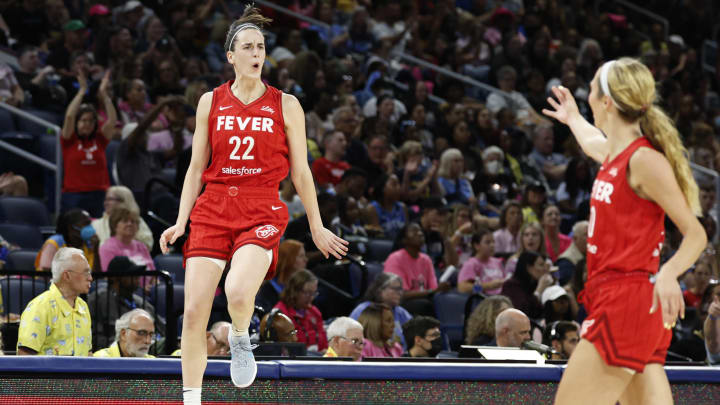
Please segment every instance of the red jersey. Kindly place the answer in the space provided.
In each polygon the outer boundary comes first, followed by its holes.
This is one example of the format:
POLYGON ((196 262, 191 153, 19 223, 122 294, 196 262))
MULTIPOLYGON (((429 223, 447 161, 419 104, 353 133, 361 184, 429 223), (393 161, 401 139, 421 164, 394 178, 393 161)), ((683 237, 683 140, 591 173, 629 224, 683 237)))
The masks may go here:
POLYGON ((241 102, 231 91, 232 80, 214 89, 212 104, 208 119, 208 140, 212 150, 210 166, 204 171, 202 178, 204 183, 221 183, 229 186, 267 188, 278 189, 280 183, 289 173, 289 161, 282 107, 282 92, 275 88, 267 85, 265 93, 256 100, 247 105, 241 102))
POLYGON ((63 168, 64 172, 62 192, 74 192, 105 191, 110 185, 105 151, 109 142, 98 128, 93 138, 80 138, 74 132, 70 139, 61 138, 61 143, 63 158, 63 168))
POLYGON ((344 161, 332 162, 324 157, 320 157, 313 161, 312 168, 312 172, 317 182, 321 187, 329 184, 336 185, 340 182, 345 171, 349 169, 350 165, 344 161))
POLYGON ((653 274, 658 271, 661 247, 664 240, 664 210, 656 203, 639 197, 629 185, 626 175, 630 158, 639 147, 652 147, 650 143, 644 136, 633 142, 623 151, 611 161, 606 160, 601 167, 594 182, 591 197, 591 207, 588 231, 587 256, 588 280, 608 270, 623 272, 646 271, 653 274))

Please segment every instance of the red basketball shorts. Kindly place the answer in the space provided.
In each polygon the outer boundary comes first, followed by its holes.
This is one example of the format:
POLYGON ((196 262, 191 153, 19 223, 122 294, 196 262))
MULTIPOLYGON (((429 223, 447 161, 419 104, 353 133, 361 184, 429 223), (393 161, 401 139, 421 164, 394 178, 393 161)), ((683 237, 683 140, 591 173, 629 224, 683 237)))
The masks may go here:
POLYGON ((272 261, 266 275, 267 280, 274 276, 278 255, 278 247, 288 222, 288 210, 284 203, 280 201, 277 189, 227 186, 223 184, 208 184, 205 190, 197 199, 190 217, 190 231, 188 239, 184 246, 184 260, 193 257, 207 257, 230 261, 234 252, 243 245, 252 244, 272 250, 272 261))
POLYGON ((662 313, 659 308, 652 314, 648 314, 652 304, 654 286, 649 280, 648 272, 639 271, 631 273, 606 272, 588 281, 580 300, 585 306, 589 314, 581 327, 581 337, 593 343, 595 347, 608 365, 629 368, 642 373, 645 365, 651 363, 664 364, 666 355, 672 336, 671 331, 663 328, 662 313))

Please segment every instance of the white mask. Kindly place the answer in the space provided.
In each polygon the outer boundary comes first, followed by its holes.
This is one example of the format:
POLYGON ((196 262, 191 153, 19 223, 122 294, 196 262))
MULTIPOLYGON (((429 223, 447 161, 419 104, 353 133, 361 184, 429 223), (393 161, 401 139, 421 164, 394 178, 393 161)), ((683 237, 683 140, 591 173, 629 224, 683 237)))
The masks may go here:
POLYGON ((498 173, 500 169, 500 162, 496 160, 488 162, 485 165, 486 172, 489 174, 494 175, 498 173))

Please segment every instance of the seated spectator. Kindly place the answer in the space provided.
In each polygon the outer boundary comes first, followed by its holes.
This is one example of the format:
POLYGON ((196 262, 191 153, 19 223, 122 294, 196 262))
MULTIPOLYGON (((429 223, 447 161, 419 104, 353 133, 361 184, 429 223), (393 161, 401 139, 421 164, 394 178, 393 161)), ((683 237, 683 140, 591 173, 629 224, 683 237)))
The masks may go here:
POLYGON ((361 169, 356 167, 352 167, 345 171, 340 182, 334 188, 335 194, 339 196, 351 196, 356 200, 360 209, 364 210, 368 203, 365 193, 367 188, 369 178, 367 173, 361 169))
MULTIPOLYGON (((224 321, 219 321, 214 323, 206 333, 207 347, 207 356, 230 356, 229 340, 228 340, 230 329, 232 325, 228 322, 224 321)), ((177 349, 170 355, 175 356, 181 356, 181 349, 177 349)))
POLYGON ((354 319, 346 317, 338 317, 329 325, 327 331, 329 347, 324 357, 351 357, 356 361, 360 361, 362 357, 362 353, 364 345, 363 327, 359 322, 354 319))
POLYGON ((28 196, 28 184, 25 178, 12 172, 6 172, 1 174, 0 175, 0 196, 11 196, 24 197, 28 196))
POLYGON ((111 260, 117 256, 126 256, 132 261, 137 264, 144 265, 151 270, 155 270, 155 266, 147 246, 135 239, 137 235, 139 227, 139 214, 125 207, 119 206, 110 211, 109 222, 111 237, 100 245, 99 252, 102 270, 106 271, 111 260))
POLYGON ((555 353, 551 354, 550 360, 568 360, 580 340, 579 331, 579 327, 577 323, 573 321, 556 321, 548 325, 545 330, 545 334, 547 337, 543 343, 551 347, 555 350, 555 353))
POLYGON ((451 221, 449 221, 445 235, 452 235, 450 239, 451 244, 457 256, 457 263, 456 267, 462 267, 467 260, 471 257, 473 253, 471 241, 476 227, 472 220, 470 207, 463 205, 455 205, 452 212, 451 221))
POLYGON ((524 251, 520 256, 517 263, 516 269, 512 277, 505 282, 502 287, 501 294, 507 296, 512 302, 514 307, 533 319, 539 319, 542 317, 543 309, 540 299, 545 289, 552 285, 555 281, 549 273, 549 267, 544 256, 536 252, 528 251, 524 251))
POLYGON ((486 148, 482 153, 482 167, 478 168, 471 183, 473 189, 479 200, 479 208, 481 213, 490 216, 497 216, 502 214, 501 208, 506 201, 512 201, 518 193, 518 188, 515 178, 511 172, 510 167, 505 165, 506 155, 502 149, 494 145, 486 148), (482 197, 484 193, 485 198, 482 197))
POLYGON ((712 270, 708 262, 698 261, 692 269, 693 279, 693 286, 683 292, 684 302, 687 307, 694 307, 698 308, 705 291, 710 285, 712 274, 712 270))
POLYGON ((301 30, 296 29, 292 29, 281 32, 278 36, 276 44, 271 53, 268 55, 270 59, 274 60, 278 68, 281 68, 290 66, 294 60, 298 52, 302 51, 303 47, 301 30))
POLYGON ((300 198, 295 189, 290 177, 288 176, 281 182, 279 192, 279 198, 287 207, 290 219, 296 219, 305 214, 305 209, 300 198))
POLYGON ((464 176, 464 159, 461 151, 457 149, 452 148, 444 151, 441 156, 438 172, 438 181, 441 187, 441 194, 446 200, 448 205, 459 203, 474 207, 477 200, 475 196, 470 183, 464 176))
POLYGON ((520 348, 524 341, 530 340, 530 332, 531 330, 529 318, 521 311, 512 307, 501 312, 497 317, 495 323, 495 341, 498 347, 509 347, 520 348))
MULTIPOLYGON (((305 214, 289 222, 284 235, 285 238, 297 240, 303 243, 307 257, 308 263, 308 268, 312 268, 318 263, 324 259, 321 252, 317 248, 313 241, 307 214, 305 214)), ((320 193, 317 197, 320 216, 323 224, 331 224, 338 213, 337 197, 327 193, 320 193)))
POLYGON ((99 350, 92 355, 95 357, 125 357, 154 358, 154 356, 148 354, 151 346, 155 341, 155 334, 154 319, 151 314, 143 309, 138 308, 127 312, 115 321, 115 340, 109 347, 99 350))
POLYGON ((533 182, 525 186, 522 202, 521 201, 523 216, 523 223, 533 222, 534 223, 539 223, 543 213, 543 209, 547 201, 547 189, 539 182, 533 182))
POLYGON ((22 107, 25 101, 25 92, 20 86, 12 68, 6 63, 2 62, 0 65, 0 101, 4 102, 15 107, 22 107))
POLYGON ((63 171, 62 204, 63 210, 75 208, 82 208, 86 210, 94 217, 100 217, 102 213, 102 208, 105 191, 110 185, 105 150, 113 134, 117 118, 116 110, 108 93, 110 84, 110 72, 106 71, 98 91, 98 97, 103 100, 104 111, 108 114, 108 118, 103 125, 99 127, 97 110, 90 104, 81 104, 88 87, 84 73, 80 72, 77 77, 80 83, 79 89, 66 111, 62 134, 61 144, 63 156, 63 171))
POLYGON ((358 318, 358 322, 363 326, 364 340, 364 346, 362 352, 362 357, 401 357, 403 352, 402 346, 399 344, 394 336, 394 320, 392 312, 390 308, 381 304, 372 304, 365 309, 358 318))
POLYGON ((483 299, 474 309, 467 321, 467 327, 465 335, 465 343, 469 345, 486 345, 495 339, 495 321, 498 315, 506 309, 512 308, 512 304, 509 298, 502 295, 495 295, 483 299))
POLYGON ((278 309, 274 308, 261 319, 259 330, 259 338, 261 342, 294 343, 298 341, 297 334, 298 332, 292 320, 278 309))
POLYGON ((545 246, 548 256, 553 263, 557 261, 560 254, 566 250, 572 243, 572 239, 567 235, 560 233, 560 220, 561 222, 560 212, 557 206, 553 205, 547 205, 543 211, 542 224, 544 231, 545 246))
POLYGON ((378 133, 373 133, 365 139, 367 152, 364 156, 359 150, 357 154, 362 156, 359 161, 355 161, 348 159, 349 163, 362 169, 368 174, 368 179, 377 179, 384 175, 389 175, 395 171, 394 166, 394 159, 393 155, 390 151, 389 141, 387 135, 378 133))
POLYGON ((373 304, 382 304, 388 307, 392 310, 395 324, 394 332, 405 349, 405 340, 403 334, 402 325, 409 320, 412 319, 412 315, 399 304, 403 295, 403 287, 402 280, 396 274, 383 272, 377 275, 366 291, 363 301, 355 307, 349 316, 353 319, 357 320, 362 312, 369 306, 373 304))
POLYGON ((327 349, 328 345, 323 323, 321 311, 311 303, 317 296, 318 280, 312 273, 306 270, 299 270, 291 276, 286 287, 282 292, 280 296, 280 301, 273 307, 279 309, 291 319, 297 331, 297 341, 305 344, 308 350, 318 352, 322 352, 327 349))
POLYGON ((59 218, 56 225, 56 234, 47 239, 36 256, 35 265, 36 270, 43 271, 49 271, 51 268, 51 263, 56 253, 60 248, 66 247, 74 247, 82 250, 93 271, 100 271, 99 244, 98 239, 94 232, 89 214, 81 209, 73 209, 62 214, 59 218))
POLYGON ((430 257, 435 268, 439 269, 443 269, 450 265, 458 266, 458 258, 457 253, 454 248, 451 236, 457 229, 453 230, 453 233, 448 233, 446 228, 447 218, 449 211, 442 198, 435 197, 429 197, 421 201, 421 211, 419 224, 424 235, 425 239, 421 251, 425 252, 430 257))
POLYGON ((463 266, 458 277, 458 291, 462 293, 481 292, 487 295, 495 295, 500 293, 502 285, 509 277, 512 273, 507 273, 500 258, 494 257, 495 252, 493 235, 488 229, 481 229, 474 233, 471 242, 474 253, 473 257, 467 260, 463 266))
MULTIPOLYGON (((155 314, 155 308, 147 299, 135 293, 140 285, 139 276, 129 276, 125 277, 109 277, 107 287, 101 286, 94 292, 88 295, 88 303, 93 321, 93 335, 95 339, 95 347, 105 347, 112 342, 111 334, 114 329, 115 322, 122 314, 136 308, 141 308, 151 313, 155 314)), ((133 263, 127 256, 116 256, 108 263, 107 272, 114 275, 137 271, 146 271, 146 266, 133 263)), ((159 330, 164 336, 164 322, 157 320, 159 330)))
POLYGON ((384 263, 384 272, 396 274, 401 278, 403 287, 403 306, 407 308, 411 314, 434 315, 434 306, 431 299, 432 295, 439 291, 444 292, 449 291, 450 285, 446 282, 438 284, 434 268, 430 257, 419 250, 426 240, 420 226, 416 223, 410 223, 401 229, 395 240, 393 251, 384 263))
POLYGON ((521 206, 517 201, 508 201, 504 206, 501 212, 500 219, 500 229, 496 230, 493 234, 495 242, 495 252, 501 254, 512 254, 518 251, 518 244, 520 232, 523 222, 521 206))
POLYGON ((533 132, 533 150, 528 156, 542 172, 548 181, 552 189, 555 190, 565 178, 565 174, 568 164, 567 158, 561 154, 554 152, 554 137, 552 125, 542 125, 535 128, 533 132))
MULTIPOLYGON (((146 86, 143 80, 139 79, 132 79, 124 86, 124 90, 121 94, 123 98, 118 104, 121 120, 124 124, 131 123, 139 123, 146 114, 150 112, 153 106, 148 102, 147 95, 146 86)), ((154 125, 158 125, 153 129, 157 130, 164 129, 168 124, 162 115, 154 125)))
POLYGON ((80 295, 88 293, 92 279, 90 265, 84 256, 83 251, 75 248, 63 247, 53 257, 51 266, 52 282, 49 289, 30 301, 22 313, 18 332, 17 355, 53 355, 88 356, 92 348, 91 321, 89 308, 80 295))
POLYGON ((582 204, 590 200, 590 193, 593 182, 593 178, 588 160, 583 158, 572 158, 568 163, 563 182, 559 186, 556 193, 556 198, 557 204, 564 216, 575 219, 578 213, 578 207, 582 204))
MULTIPOLYGON (((109 223, 110 213, 115 206, 122 206, 134 212, 139 213, 140 209, 130 189, 124 186, 116 185, 107 189, 104 202, 104 211, 101 218, 95 219, 91 223, 101 244, 111 237, 111 229, 109 223)), ((139 228, 137 233, 135 239, 142 242, 150 252, 153 246, 154 240, 151 230, 142 218, 138 216, 139 222, 139 228)))
POLYGON ((403 355, 403 357, 426 357, 435 358, 440 351, 442 351, 443 343, 442 334, 439 328, 441 323, 433 317, 419 316, 410 320, 403 325, 403 332, 407 339, 409 349, 403 355))
POLYGON ((378 226, 382 228, 384 237, 390 239, 394 239, 398 234, 400 230, 407 222, 408 218, 407 209, 404 203, 399 200, 401 196, 401 190, 397 175, 390 175, 382 174, 374 183, 370 191, 372 199, 366 210, 367 223, 372 226, 378 226))
POLYGON ((577 221, 572 228, 572 242, 568 248, 560 255, 555 263, 559 267, 557 277, 561 285, 568 283, 576 270, 576 267, 579 261, 585 259, 587 248, 587 241, 588 221, 577 221))
POLYGON ((552 285, 545 289, 541 297, 541 303, 544 309, 543 316, 546 326, 556 321, 571 321, 576 318, 578 311, 577 303, 574 297, 571 297, 566 289, 558 285, 552 285))
POLYGON ((708 363, 711 365, 720 365, 720 285, 715 284, 712 288, 712 303, 708 306, 707 317, 704 323, 704 337, 708 363))
POLYGON ((339 131, 332 131, 323 138, 324 155, 314 160, 312 164, 312 173, 317 183, 319 188, 324 189, 330 186, 338 185, 345 171, 349 169, 350 165, 342 159, 345 155, 347 147, 347 141, 344 134, 339 131))
POLYGON ((529 222, 521 226, 518 236, 518 244, 519 246, 517 252, 508 258, 505 264, 506 270, 510 273, 514 273, 520 256, 524 252, 528 251, 544 253, 545 247, 543 230, 538 223, 529 222))
POLYGON ((279 300, 281 294, 288 282, 291 276, 298 271, 306 269, 308 261, 303 244, 293 239, 285 239, 280 244, 278 251, 278 258, 276 268, 275 277, 262 283, 255 300, 255 304, 267 311, 274 307, 279 300))
POLYGON ((368 234, 361 221, 361 213, 359 205, 356 199, 350 195, 339 195, 337 199, 338 204, 339 220, 335 225, 335 231, 338 236, 349 242, 347 253, 351 255, 363 256, 366 252, 368 239, 368 234))
POLYGON ((67 95, 64 89, 57 84, 58 76, 51 64, 40 68, 40 59, 38 49, 32 46, 26 46, 21 49, 18 60, 19 68, 16 75, 20 87, 30 94, 30 100, 26 100, 26 105, 45 110, 49 110, 61 113, 63 108, 67 102, 67 95))
POLYGON ((423 146, 419 141, 409 140, 403 143, 398 153, 398 177, 401 181, 402 195, 402 200, 409 203, 413 203, 423 198, 429 197, 431 195, 438 196, 442 193, 438 181, 438 167, 437 162, 432 162, 424 156, 423 146))
POLYGON ((535 123, 545 121, 532 107, 528 101, 521 93, 516 90, 517 72, 511 65, 505 65, 500 68, 497 73, 497 77, 498 89, 510 94, 510 98, 497 92, 491 93, 488 97, 486 103, 487 107, 494 115, 503 108, 507 107, 514 111, 517 111, 518 119, 526 125, 530 123, 535 123))

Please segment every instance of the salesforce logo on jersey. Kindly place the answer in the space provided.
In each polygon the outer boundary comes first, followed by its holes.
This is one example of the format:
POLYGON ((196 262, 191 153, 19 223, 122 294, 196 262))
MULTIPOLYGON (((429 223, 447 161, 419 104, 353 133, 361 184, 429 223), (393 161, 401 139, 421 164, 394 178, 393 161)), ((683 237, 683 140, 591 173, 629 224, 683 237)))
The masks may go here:
POLYGON ((262 172, 262 168, 248 168, 244 166, 240 168, 226 167, 222 167, 222 174, 226 174, 243 176, 260 174, 262 172))

